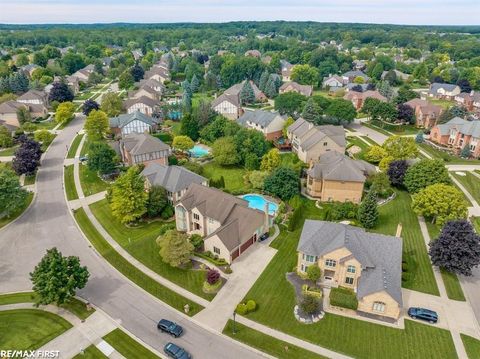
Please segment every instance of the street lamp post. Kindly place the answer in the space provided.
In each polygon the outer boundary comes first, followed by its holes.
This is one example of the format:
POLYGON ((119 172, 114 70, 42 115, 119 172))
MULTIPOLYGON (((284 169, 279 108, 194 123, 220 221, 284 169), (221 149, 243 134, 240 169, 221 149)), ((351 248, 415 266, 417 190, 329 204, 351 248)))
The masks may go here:
POLYGON ((233 315, 233 335, 237 334, 236 333, 236 320, 235 322, 236 317, 236 313, 234 310, 233 315))

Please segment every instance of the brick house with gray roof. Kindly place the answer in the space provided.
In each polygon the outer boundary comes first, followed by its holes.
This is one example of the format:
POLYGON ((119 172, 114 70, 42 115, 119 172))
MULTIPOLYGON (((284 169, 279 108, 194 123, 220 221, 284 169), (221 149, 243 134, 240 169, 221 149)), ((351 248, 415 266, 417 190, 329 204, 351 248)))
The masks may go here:
POLYGON ((472 157, 476 158, 480 158, 480 120, 469 121, 458 117, 451 118, 451 120, 444 124, 440 124, 433 127, 430 134, 430 140, 435 143, 441 145, 451 148, 455 153, 460 153, 464 146, 468 146, 472 157))
POLYGON ((335 287, 340 286, 352 289, 355 293, 358 301, 358 311, 379 317, 397 320, 400 315, 403 303, 401 286, 402 264, 402 238, 367 232, 362 228, 332 222, 312 220, 307 219, 304 224, 297 249, 298 253, 297 270, 300 274, 306 274, 307 268, 312 265, 319 266, 322 274, 321 281, 324 285, 335 287))
POLYGON ((166 144, 157 138, 145 133, 137 134, 139 133, 130 133, 122 138, 119 143, 119 148, 123 162, 128 165, 144 164, 146 167, 154 162, 162 165, 168 165, 168 158, 171 153, 171 148, 166 144))

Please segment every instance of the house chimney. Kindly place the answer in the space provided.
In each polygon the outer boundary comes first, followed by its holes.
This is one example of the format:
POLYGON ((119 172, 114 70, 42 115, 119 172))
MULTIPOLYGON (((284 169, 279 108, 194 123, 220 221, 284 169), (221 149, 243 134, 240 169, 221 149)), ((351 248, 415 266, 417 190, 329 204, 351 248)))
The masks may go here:
POLYGON ((264 231, 265 229, 267 233, 270 227, 269 212, 269 202, 266 202, 264 206, 264 217, 265 215, 264 231))
POLYGON ((398 223, 397 228, 396 234, 395 236, 400 238, 401 237, 402 229, 402 223, 398 223))

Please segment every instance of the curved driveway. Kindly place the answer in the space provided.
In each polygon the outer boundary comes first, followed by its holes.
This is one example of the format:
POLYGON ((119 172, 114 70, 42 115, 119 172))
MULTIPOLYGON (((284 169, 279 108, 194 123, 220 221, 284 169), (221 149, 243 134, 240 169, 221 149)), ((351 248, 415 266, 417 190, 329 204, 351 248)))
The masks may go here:
POLYGON ((31 207, 15 222, 0 231, 0 292, 7 292, 31 290, 29 274, 48 248, 56 246, 65 255, 76 255, 80 257, 82 264, 87 265, 91 274, 88 285, 79 294, 104 311, 125 328, 157 350, 162 351, 164 344, 172 339, 168 336, 157 333, 156 322, 161 318, 173 319, 185 328, 185 336, 174 341, 184 347, 196 358, 240 358, 245 359, 262 357, 263 355, 228 338, 214 333, 196 324, 168 306, 132 284, 95 252, 81 234, 69 212, 63 190, 63 164, 67 149, 76 134, 82 127, 82 119, 78 117, 58 135, 43 158, 36 182, 37 194, 31 207))

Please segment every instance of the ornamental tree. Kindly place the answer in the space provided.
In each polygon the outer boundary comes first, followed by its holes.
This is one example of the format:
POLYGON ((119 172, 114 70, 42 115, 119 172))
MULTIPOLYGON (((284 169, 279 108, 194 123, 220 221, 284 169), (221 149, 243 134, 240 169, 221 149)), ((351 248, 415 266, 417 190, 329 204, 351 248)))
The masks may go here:
POLYGON ((114 217, 122 223, 130 223, 140 218, 145 214, 147 210, 146 206, 148 198, 148 194, 144 190, 144 179, 141 175, 138 166, 134 166, 129 168, 127 172, 120 176, 112 186, 110 206, 114 217))
POLYGON ((368 229, 375 227, 378 219, 378 211, 377 204, 376 195, 375 191, 371 190, 369 192, 361 203, 358 210, 358 219, 362 226, 368 229))
POLYGON ((374 163, 378 163, 384 158, 388 156, 388 154, 386 150, 382 147, 377 145, 373 145, 368 151, 365 155, 365 159, 370 162, 374 163))
POLYGON ((0 166, 0 218, 9 217, 11 214, 24 205, 27 195, 27 191, 21 188, 20 184, 19 179, 14 172, 5 166, 0 166))
POLYGON ((222 166, 226 166, 233 165, 239 163, 241 159, 237 150, 235 141, 233 137, 222 137, 215 141, 212 147, 212 152, 215 162, 222 166))
POLYGON ((60 103, 56 110, 55 117, 55 121, 60 124, 69 122, 73 119, 75 110, 75 105, 71 102, 62 102, 64 103, 60 103))
POLYGON ((395 159, 405 159, 414 158, 418 156, 418 149, 415 142, 413 138, 409 137, 391 136, 384 142, 382 146, 387 152, 391 156, 395 159))
POLYGON ((408 105, 404 104, 399 104, 397 107, 397 118, 403 122, 413 124, 415 121, 415 113, 413 108, 408 105))
POLYGON ((35 306, 52 304, 60 305, 65 303, 75 296, 76 290, 84 288, 87 283, 89 277, 89 273, 87 267, 81 266, 79 257, 73 256, 65 257, 55 247, 47 251, 47 252, 38 264, 30 274, 30 278, 33 284, 33 290, 35 293, 35 306))
POLYGON ((173 148, 177 149, 181 151, 187 151, 190 149, 194 147, 194 142, 190 137, 186 136, 175 136, 172 143, 173 148))
POLYGON ((307 267, 307 269, 306 274, 307 272, 307 278, 311 281, 314 286, 319 279, 320 279, 321 275, 321 271, 318 265, 314 264, 307 267))
POLYGON ((273 148, 262 157, 261 165, 260 168, 262 171, 266 171, 270 172, 280 166, 281 160, 279 149, 273 148))
POLYGON ((110 174, 115 170, 118 160, 116 152, 107 144, 103 142, 93 142, 89 144, 88 159, 87 165, 90 170, 97 172, 97 171, 101 174, 110 174))
POLYGON ((55 82, 49 94, 49 102, 52 103, 50 102, 56 101, 60 103, 65 102, 69 102, 73 101, 74 97, 74 95, 66 83, 62 82, 55 82))
POLYGON ((12 162, 12 166, 17 175, 21 175, 24 174, 29 175, 34 174, 40 162, 41 154, 42 153, 40 144, 24 135, 19 137, 20 147, 15 151, 14 158, 12 162))
POLYGON ((467 204, 462 193, 458 189, 453 186, 440 183, 436 183, 425 188, 413 195, 412 204, 413 211, 417 214, 431 220, 432 223, 436 223, 440 225, 444 224, 448 220, 462 219, 467 217, 468 212, 467 208, 467 204))
POLYGON ((84 127, 86 132, 89 139, 95 141, 100 140, 108 133, 109 129, 109 121, 108 117, 104 111, 98 110, 91 110, 89 114, 86 119, 84 127))
POLYGON ((442 160, 428 159, 424 159, 409 167, 404 177, 404 184, 409 193, 415 193, 428 186, 437 183, 450 184, 451 182, 448 173, 448 171, 444 165, 442 160))
POLYGON ((283 200, 287 200, 300 193, 299 180, 297 173, 293 169, 282 167, 280 167, 275 170, 265 179, 264 184, 264 190, 269 193, 282 199, 283 200))
POLYGON ((158 186, 152 186, 148 192, 148 199, 146 205, 147 211, 147 215, 151 218, 155 217, 160 215, 167 206, 168 204, 168 197, 165 188, 158 186))
POLYGON ((97 102, 91 99, 87 99, 84 103, 82 107, 82 111, 84 115, 88 116, 92 110, 99 110, 100 106, 97 102))
POLYGON ((122 100, 119 95, 113 92, 107 92, 107 93, 103 95, 102 100, 101 107, 100 107, 102 111, 106 113, 108 117, 118 116, 122 111, 122 100))
POLYGON ((213 284, 217 283, 220 278, 220 274, 217 270, 213 269, 209 269, 207 272, 207 282, 211 285, 215 285, 213 284))
POLYGON ((467 276, 472 276, 472 269, 480 264, 480 237, 475 231, 470 222, 466 220, 453 220, 445 223, 438 238, 430 242, 429 254, 433 264, 450 272, 467 276))
POLYGON ((12 136, 10 132, 5 126, 1 125, 0 126, 0 147, 6 148, 7 147, 11 147, 13 144, 13 140, 12 136))
POLYGON ((393 186, 400 187, 404 186, 403 185, 405 174, 409 167, 407 161, 403 160, 395 160, 390 163, 387 172, 390 182, 393 186))
POLYGON ((167 263, 173 267, 179 267, 186 264, 190 262, 190 259, 194 249, 194 246, 189 242, 187 234, 179 232, 175 230, 168 230, 164 235, 157 238, 157 244, 161 247, 159 252, 163 262, 167 263))

